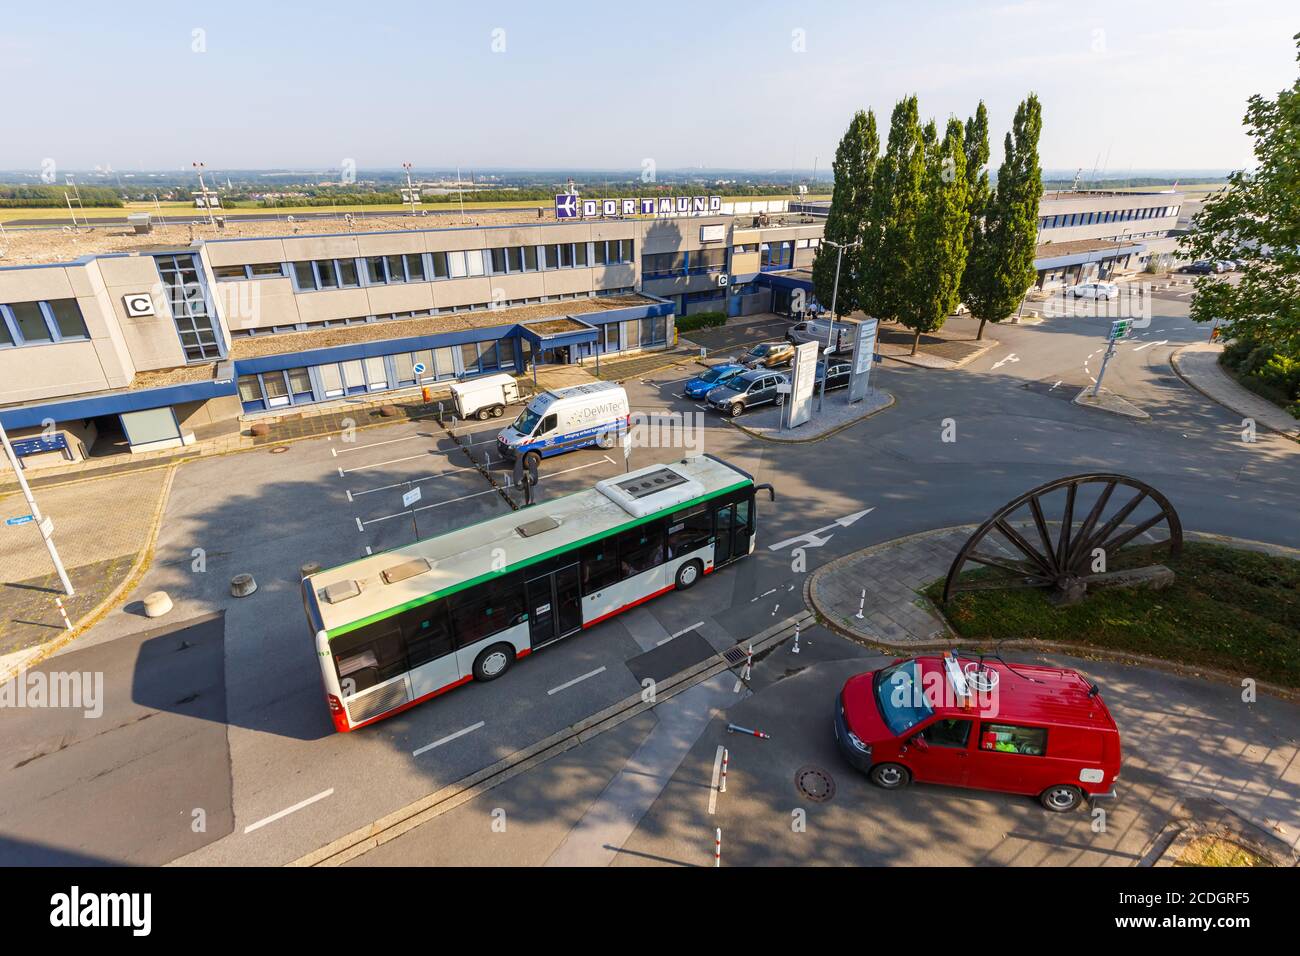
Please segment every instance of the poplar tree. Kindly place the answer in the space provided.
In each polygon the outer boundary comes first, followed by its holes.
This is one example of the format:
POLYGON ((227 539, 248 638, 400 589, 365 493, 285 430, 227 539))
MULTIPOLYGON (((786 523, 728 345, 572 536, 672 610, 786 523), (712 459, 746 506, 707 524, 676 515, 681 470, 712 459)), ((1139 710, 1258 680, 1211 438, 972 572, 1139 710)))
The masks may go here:
MULTIPOLYGON (((856 111, 838 146, 833 164, 834 190, 824 232, 824 238, 847 245, 861 238, 869 220, 874 175, 880 147, 876 121, 873 111, 856 111)), ((843 316, 862 308, 859 278, 863 256, 861 248, 844 250, 837 296, 835 292, 835 277, 839 250, 833 246, 821 244, 812 268, 814 292, 818 301, 829 309, 834 298, 837 315, 843 316)))
POLYGON ((969 276, 972 272, 971 262, 976 241, 976 233, 980 228, 987 211, 990 197, 990 186, 987 165, 989 158, 988 119, 986 107, 981 99, 974 115, 967 120, 964 133, 964 145, 969 203, 968 227, 966 234, 967 259, 961 285, 961 302, 969 298, 969 276))
POLYGON ((886 149, 876 168, 869 224, 862 272, 859 278, 864 311, 885 321, 898 321, 905 310, 916 262, 917 227, 921 211, 925 168, 923 138, 918 116, 917 97, 911 96, 898 102, 893 110, 886 149))
POLYGON ((986 321, 1001 322, 1016 310, 1036 277, 1034 262, 1037 240, 1038 209, 1042 193, 1042 180, 1038 152, 1038 143, 1042 127, 1041 107, 1035 94, 1031 95, 1017 107, 1012 129, 1004 139, 1004 156, 982 224, 976 229, 967 272, 967 303, 973 316, 981 321, 976 339, 982 338, 986 321))
POLYGON ((917 223, 914 266, 910 271, 910 283, 899 320, 914 332, 912 354, 916 353, 921 335, 940 329, 958 303, 961 283, 966 261, 966 236, 969 225, 969 195, 963 125, 954 117, 949 119, 942 142, 938 140, 934 122, 928 123, 922 140, 925 146, 922 201, 917 223))

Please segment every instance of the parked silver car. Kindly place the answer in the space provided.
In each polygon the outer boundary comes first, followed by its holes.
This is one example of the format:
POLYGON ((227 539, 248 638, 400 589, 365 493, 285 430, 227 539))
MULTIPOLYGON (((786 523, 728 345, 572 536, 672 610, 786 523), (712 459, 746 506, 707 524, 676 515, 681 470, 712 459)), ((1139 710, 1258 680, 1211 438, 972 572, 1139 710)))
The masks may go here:
POLYGON ((788 385, 788 376, 758 367, 729 380, 727 384, 709 392, 706 400, 709 407, 735 418, 747 409, 772 402, 779 406, 784 404, 786 394, 779 390, 779 386, 788 385))

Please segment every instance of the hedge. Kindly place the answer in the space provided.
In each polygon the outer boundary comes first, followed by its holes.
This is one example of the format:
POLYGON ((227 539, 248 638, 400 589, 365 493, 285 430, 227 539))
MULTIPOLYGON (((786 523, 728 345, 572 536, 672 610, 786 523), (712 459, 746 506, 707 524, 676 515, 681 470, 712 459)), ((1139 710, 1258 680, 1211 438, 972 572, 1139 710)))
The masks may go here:
POLYGON ((1240 384, 1269 401, 1283 407, 1295 417, 1300 418, 1300 361, 1279 352, 1270 346, 1240 338, 1226 345, 1220 361, 1240 384))
POLYGON ((679 333, 693 331, 699 329, 716 327, 724 325, 727 319, 726 313, 719 311, 706 311, 684 316, 680 316, 675 319, 675 326, 679 333))

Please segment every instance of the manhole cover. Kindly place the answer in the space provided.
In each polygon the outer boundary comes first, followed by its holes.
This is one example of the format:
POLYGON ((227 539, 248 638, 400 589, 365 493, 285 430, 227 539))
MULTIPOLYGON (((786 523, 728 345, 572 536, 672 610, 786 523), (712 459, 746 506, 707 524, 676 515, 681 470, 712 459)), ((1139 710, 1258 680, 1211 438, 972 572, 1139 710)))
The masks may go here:
POLYGON ((284 453, 288 451, 288 446, 281 445, 272 448, 269 451, 270 454, 280 454, 284 453))
POLYGON ((808 766, 797 771, 795 778, 795 783, 798 790, 810 799, 817 802, 826 802, 834 796, 835 790, 835 783, 829 773, 819 768, 808 766))

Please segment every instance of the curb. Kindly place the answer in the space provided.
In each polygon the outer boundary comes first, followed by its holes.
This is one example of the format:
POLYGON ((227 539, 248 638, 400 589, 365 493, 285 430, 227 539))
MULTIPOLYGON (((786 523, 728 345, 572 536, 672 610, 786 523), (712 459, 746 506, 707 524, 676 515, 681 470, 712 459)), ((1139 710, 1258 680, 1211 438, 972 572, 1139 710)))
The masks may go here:
POLYGON ((46 660, 74 641, 111 611, 123 596, 135 588, 151 565, 161 523, 178 465, 173 463, 164 479, 147 538, 135 561, 122 581, 97 605, 79 619, 71 630, 39 647, 34 654, 15 667, 0 672, 0 683, 6 682, 25 670, 46 660))
POLYGON ((830 438, 848 428, 888 410, 897 404, 897 400, 893 393, 886 392, 889 398, 888 403, 848 422, 838 425, 826 432, 810 438, 779 438, 759 433, 737 423, 727 416, 723 419, 726 423, 753 438, 777 444, 811 444, 830 438))
POLYGON ((1071 402, 1075 406, 1093 409, 1137 421, 1150 421, 1151 415, 1123 397, 1104 389, 1094 401, 1090 393, 1092 386, 1084 386, 1071 402), (1104 404, 1109 399, 1110 404, 1104 404))
MULTIPOLYGON (((1225 403, 1200 387, 1181 370, 1178 360, 1180 354, 1191 346, 1185 345, 1171 352, 1169 360, 1172 369, 1183 383, 1210 401, 1231 412, 1244 418, 1253 418, 1253 417, 1225 403)), ((1257 426, 1271 433, 1296 442, 1300 442, 1300 419, 1293 431, 1281 431, 1265 423, 1256 420, 1257 426)), ((1286 415, 1286 410, 1278 408, 1279 413, 1286 415)))
MULTIPOLYGON (((989 646, 982 642, 964 641, 955 634, 942 610, 926 596, 916 593, 951 639, 942 641, 912 642, 900 644, 870 638, 838 622, 837 617, 817 600, 815 585, 822 575, 831 573, 839 566, 864 555, 912 541, 959 531, 972 531, 979 525, 967 524, 916 533, 882 542, 841 557, 823 566, 809 576, 804 585, 805 604, 816 614, 818 623, 845 638, 866 647, 910 656, 916 653, 959 648, 979 649, 989 646)), ((1238 685, 1243 675, 1206 667, 1184 665, 1147 655, 1085 645, 1028 638, 998 642, 997 646, 1067 654, 1085 659, 1108 660, 1116 663, 1138 665, 1183 676, 1214 680, 1219 683, 1238 685)), ((1185 538, 1197 539, 1300 560, 1300 549, 1263 542, 1193 531, 1185 533, 1185 538)), ((1256 680, 1256 687, 1274 697, 1293 702, 1300 701, 1300 688, 1292 688, 1256 680)))
MULTIPOLYGON (((806 624, 811 615, 805 610, 767 628, 757 634, 658 683, 654 702, 647 702, 640 693, 628 697, 503 759, 286 864, 293 867, 339 866, 399 837, 418 826, 459 806, 518 775, 580 745, 631 718, 653 709, 656 705, 734 666, 726 657, 746 645, 751 645, 756 653, 778 644, 792 633, 796 624, 806 624)), ((738 660, 743 663, 745 653, 741 650, 738 660)))

